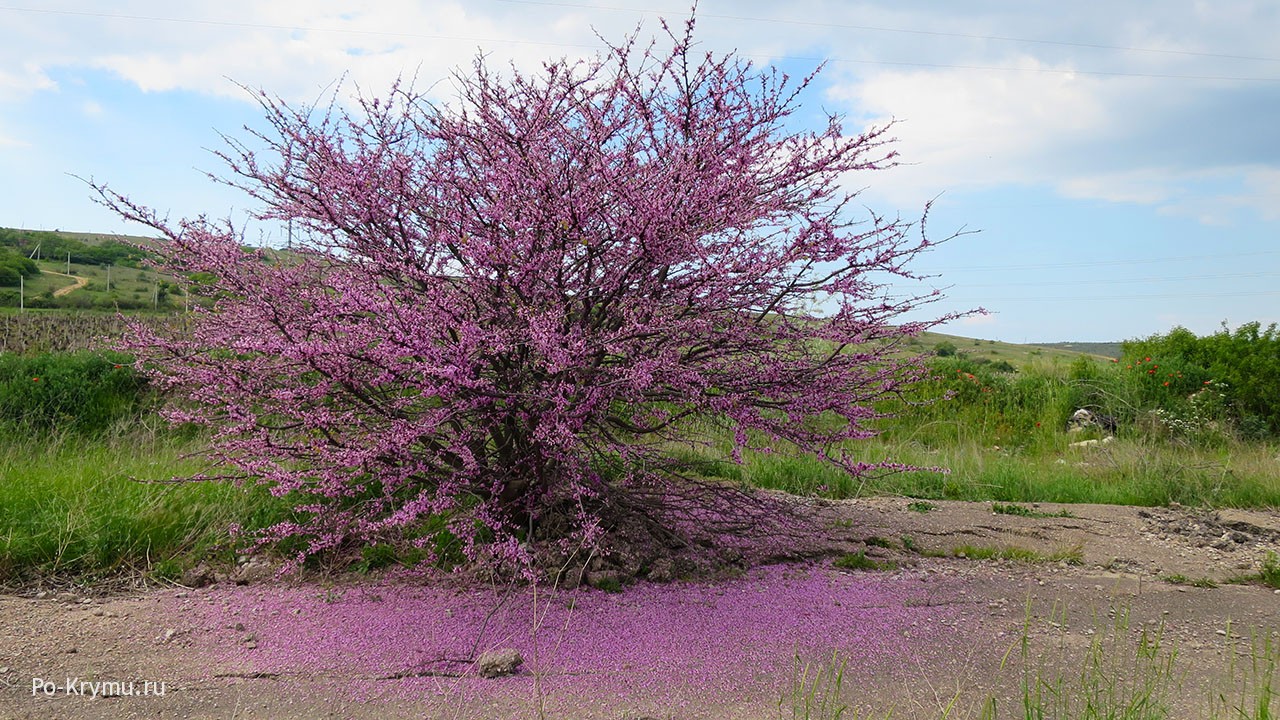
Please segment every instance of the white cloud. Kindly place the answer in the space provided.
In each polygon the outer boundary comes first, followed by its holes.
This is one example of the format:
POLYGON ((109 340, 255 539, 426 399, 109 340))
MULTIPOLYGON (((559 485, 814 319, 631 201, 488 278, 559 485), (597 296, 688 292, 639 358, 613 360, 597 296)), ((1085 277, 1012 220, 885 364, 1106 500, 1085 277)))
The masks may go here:
POLYGON ((1280 168, 1268 167, 1251 168, 1245 172, 1245 184, 1246 192, 1240 195, 1228 198, 1229 202, 1255 210, 1264 219, 1270 221, 1280 220, 1280 168))
POLYGON ((38 64, 30 62, 17 62, 12 64, 12 70, 6 70, 5 66, 10 63, 0 64, 0 100, 9 101, 20 99, 33 92, 56 89, 56 84, 49 78, 38 64))
POLYGON ((1033 58, 1021 57, 1014 64, 1027 72, 977 72, 959 69, 876 73, 833 87, 828 94, 856 112, 870 124, 881 125, 897 119, 895 131, 903 161, 912 164, 876 180, 876 190, 897 202, 916 204, 946 189, 972 189, 1012 183, 1034 183, 1057 177, 1049 157, 1064 141, 1081 140, 1105 127, 1109 116, 1096 80, 1078 77, 1065 68, 1047 68, 1033 58))

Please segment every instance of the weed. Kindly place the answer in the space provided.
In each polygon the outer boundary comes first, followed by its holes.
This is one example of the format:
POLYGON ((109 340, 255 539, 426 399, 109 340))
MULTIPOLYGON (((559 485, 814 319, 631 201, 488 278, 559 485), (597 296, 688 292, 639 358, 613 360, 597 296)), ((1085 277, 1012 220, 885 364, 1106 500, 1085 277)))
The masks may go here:
POLYGON ((887 549, 894 549, 896 546, 892 540, 877 536, 870 536, 864 540, 866 545, 879 547, 887 549))
POLYGON ((928 549, 918 545, 914 538, 910 536, 903 536, 901 539, 902 545, 905 550, 924 557, 947 557, 948 553, 941 551, 928 549))
POLYGON ((1262 570, 1259 574, 1262 583, 1269 587, 1280 589, 1280 557, 1274 552, 1268 552, 1263 564, 1262 570))
POLYGON ((1173 584, 1210 589, 1220 587, 1217 582, 1208 577, 1192 578, 1182 574, 1167 574, 1160 576, 1162 580, 1173 584))
POLYGON ((603 592, 613 594, 621 593, 623 589, 622 581, 617 576, 611 575, 603 575, 599 577, 592 577, 589 582, 590 586, 603 592))
POLYGON ((842 720, 850 708, 841 699, 844 675, 848 660, 840 658, 838 653, 833 653, 831 663, 816 665, 804 662, 796 652, 791 684, 787 692, 780 697, 778 704, 778 718, 784 718, 784 712, 789 711, 791 720, 842 720))
POLYGON ((1029 613, 1020 642, 1023 671, 1022 693, 1023 715, 1027 718, 1108 718, 1140 720, 1168 718, 1172 709, 1168 699, 1180 689, 1180 680, 1175 670, 1178 650, 1164 641, 1163 627, 1141 630, 1134 641, 1130 639, 1129 614, 1125 610, 1117 612, 1111 628, 1102 628, 1095 633, 1085 654, 1078 677, 1044 677, 1042 666, 1036 666, 1029 642, 1031 623, 1029 613))
POLYGON ((1073 518, 1077 516, 1065 509, 1055 513, 1051 513, 1038 510, 1015 504, 1011 504, 993 503, 991 507, 993 514, 999 514, 1012 515, 1031 518, 1073 518))
POLYGON ((915 501, 908 504, 908 510, 919 513, 925 514, 936 510, 937 506, 933 503, 926 501, 915 501))
POLYGON ((890 571, 897 568, 897 564, 892 561, 878 561, 867 557, 864 550, 856 553, 847 553, 833 561, 833 565, 838 568, 852 570, 881 571, 890 571))
POLYGON ((1083 561, 1083 552, 1081 547, 1075 546, 1056 551, 1047 555, 1034 550, 1017 546, 994 547, 986 546, 975 546, 966 544, 954 547, 949 555, 958 558, 980 560, 996 559, 1037 564, 1059 562, 1076 565, 1083 561))
POLYGON ((193 475, 210 469, 189 455, 200 448, 196 440, 132 430, 95 439, 57 435, 33 442, 21 437, 0 445, 0 578, 22 582, 39 577, 99 576, 115 573, 148 572, 160 579, 172 580, 199 561, 229 551, 228 525, 239 524, 249 532, 288 518, 288 500, 272 497, 264 488, 240 488, 218 483, 170 483, 169 478, 193 475))
POLYGON ((1255 573, 1237 576, 1230 578, 1225 582, 1235 584, 1259 584, 1271 588, 1280 589, 1280 555, 1273 551, 1269 551, 1263 562, 1261 570, 1255 573))

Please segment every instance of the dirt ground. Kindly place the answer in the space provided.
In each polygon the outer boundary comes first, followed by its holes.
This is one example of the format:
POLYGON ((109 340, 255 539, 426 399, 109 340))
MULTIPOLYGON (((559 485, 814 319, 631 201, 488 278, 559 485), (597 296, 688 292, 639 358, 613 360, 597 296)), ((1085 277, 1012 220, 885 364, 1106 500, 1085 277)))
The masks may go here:
MULTIPOLYGON (((906 499, 879 498, 817 504, 812 510, 853 548, 865 545, 868 558, 896 562, 898 569, 842 574, 823 561, 809 572, 833 573, 833 582, 870 582, 908 614, 885 632, 901 640, 902 655, 889 664, 849 656, 841 697, 857 709, 905 718, 974 717, 995 697, 997 717, 1020 717, 1024 683, 1061 677, 1070 695, 1103 693, 1105 686, 1079 686, 1082 667, 1099 660, 1106 665, 1089 676, 1124 686, 1143 675, 1136 643, 1159 635, 1162 653, 1177 651, 1173 683, 1161 690, 1175 717, 1200 717, 1211 698, 1247 697, 1259 674, 1240 671, 1251 641, 1280 628, 1280 590, 1225 581, 1259 571, 1268 552, 1280 552, 1280 512, 1071 505, 1026 505, 1028 515, 992 513, 992 503, 933 502, 930 512, 906 499), (963 547, 1008 549, 1019 560, 955 557, 963 547), (1111 648, 1099 656, 1090 647, 1111 648)), ((399 676, 345 677, 342 668, 312 671, 304 660, 268 666, 257 660, 271 637, 246 636, 243 623, 266 622, 252 607, 234 607, 239 590, 169 587, 98 596, 36 588, 0 597, 0 718, 232 718, 537 717, 536 683, 506 700, 448 697, 439 683, 431 693, 399 676), (209 606, 241 618, 243 622, 210 621, 209 606), (382 689, 360 693, 346 692, 359 680, 382 689)), ((611 697, 567 693, 545 704, 547 718, 741 718, 794 717, 788 705, 779 712, 776 685, 762 691, 703 693, 699 686, 701 668, 696 663, 679 671, 688 682, 611 697)), ((340 636, 362 632, 355 626, 329 629, 340 636)), ((634 668, 637 686, 648 668, 634 668)), ((320 596, 333 588, 302 589, 320 596)), ((625 627, 612 632, 627 642, 625 627)))

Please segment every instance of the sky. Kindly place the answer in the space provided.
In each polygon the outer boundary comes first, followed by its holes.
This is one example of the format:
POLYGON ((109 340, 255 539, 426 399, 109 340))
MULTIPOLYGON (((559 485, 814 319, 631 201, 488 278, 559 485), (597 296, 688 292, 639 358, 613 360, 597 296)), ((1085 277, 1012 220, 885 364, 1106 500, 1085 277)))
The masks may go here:
MULTIPOLYGON (((820 128, 825 112, 842 114, 849 134, 893 121, 901 167, 845 178, 867 208, 912 219, 932 200, 927 229, 936 240, 961 233, 918 260, 914 269, 933 276, 920 287, 947 289, 931 313, 982 307, 988 311, 942 328, 957 335, 1011 342, 1111 341, 1151 336, 1181 325, 1201 335, 1248 322, 1280 322, 1280 11, 1275 0, 1152 0, 1052 2, 885 0, 868 2, 701 0, 696 39, 707 52, 738 54, 799 76, 827 63, 803 99, 797 127, 820 128)), ((0 227, 142 233, 94 202, 85 181, 93 178, 173 217, 236 216, 254 207, 250 198, 212 180, 224 169, 212 152, 262 124, 262 112, 247 89, 264 90, 298 106, 358 91, 377 96, 399 76, 417 76, 418 87, 447 100, 453 88, 449 77, 482 51, 492 60, 534 70, 544 58, 587 57, 638 28, 642 38, 658 34, 660 17, 683 22, 691 5, 671 0, 515 0, 342 2, 335 0, 168 0, 0 0, 0 227)))

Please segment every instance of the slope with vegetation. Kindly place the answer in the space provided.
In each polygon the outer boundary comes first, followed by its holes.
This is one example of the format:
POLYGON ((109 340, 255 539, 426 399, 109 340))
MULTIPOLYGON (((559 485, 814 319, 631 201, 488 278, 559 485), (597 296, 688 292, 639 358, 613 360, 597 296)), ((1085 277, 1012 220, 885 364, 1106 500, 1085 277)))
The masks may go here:
POLYGON ((186 301, 175 278, 158 272, 149 265, 152 255, 145 247, 150 241, 145 238, 0 228, 0 308, 52 309, 172 312, 185 306, 186 301))

